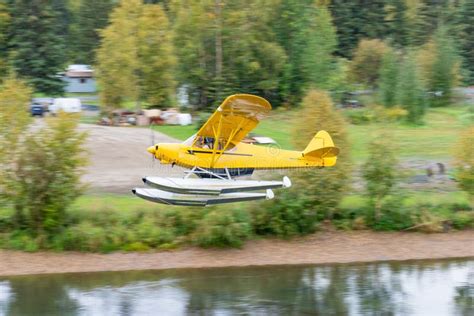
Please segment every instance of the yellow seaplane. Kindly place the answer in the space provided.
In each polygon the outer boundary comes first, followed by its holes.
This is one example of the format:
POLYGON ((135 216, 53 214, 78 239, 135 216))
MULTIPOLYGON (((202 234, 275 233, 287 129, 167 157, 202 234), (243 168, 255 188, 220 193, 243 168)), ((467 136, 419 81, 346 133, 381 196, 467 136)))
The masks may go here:
POLYGON ((162 164, 177 165, 188 169, 183 178, 155 177, 146 177, 142 179, 148 188, 136 188, 132 190, 134 194, 149 201, 173 205, 187 205, 204 206, 216 204, 263 199, 270 199, 274 197, 272 189, 291 187, 291 182, 287 176, 280 181, 261 181, 236 179, 241 176, 250 176, 256 170, 326 167, 335 166, 339 150, 326 130, 317 132, 303 151, 282 150, 278 148, 245 143, 245 138, 271 110, 271 104, 263 98, 247 94, 238 94, 228 96, 197 133, 182 143, 159 143, 146 149, 162 164))

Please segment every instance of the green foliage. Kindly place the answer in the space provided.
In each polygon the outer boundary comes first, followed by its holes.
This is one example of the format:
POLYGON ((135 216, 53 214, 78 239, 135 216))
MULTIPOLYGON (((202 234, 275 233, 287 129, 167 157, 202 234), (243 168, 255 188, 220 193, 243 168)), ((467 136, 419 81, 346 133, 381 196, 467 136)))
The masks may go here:
POLYGON ((388 48, 384 54, 382 59, 382 63, 380 69, 380 77, 378 85, 379 85, 380 103, 386 107, 392 107, 396 105, 396 89, 393 87, 397 87, 398 82, 399 62, 396 54, 392 49, 388 48))
POLYGON ((0 76, 4 76, 7 71, 7 47, 8 43, 7 39, 8 35, 8 29, 11 22, 11 18, 6 0, 1 0, 0 3, 0 76))
POLYGON ((474 84, 474 42, 472 39, 472 34, 474 34, 474 0, 464 0, 459 8, 459 12, 457 20, 455 21, 458 25, 458 30, 457 34, 459 45, 460 54, 463 58, 464 62, 464 68, 468 70, 468 74, 465 79, 468 84, 474 84))
POLYGON ((407 110, 407 121, 414 124, 420 124, 425 113, 426 106, 425 95, 417 74, 416 66, 413 55, 411 53, 406 56, 401 67, 399 81, 397 88, 397 103, 405 109, 407 110))
POLYGON ((365 84, 369 87, 375 87, 378 80, 383 58, 388 48, 381 40, 376 39, 368 40, 365 39, 360 41, 354 53, 354 56, 350 68, 350 75, 353 82, 365 84))
POLYGON ((57 77, 57 73, 63 70, 64 64, 66 60, 66 55, 64 39, 58 13, 53 9, 51 1, 35 0, 17 0, 12 3, 11 8, 11 40, 9 44, 11 52, 12 63, 15 70, 21 77, 27 78, 29 82, 33 85, 36 91, 51 95, 59 95, 63 93, 63 82, 57 77))
POLYGON ((454 228, 459 229, 463 229, 474 228, 474 212, 470 211, 462 211, 458 212, 455 212, 452 217, 452 224, 454 228))
POLYGON ((26 134, 14 155, 12 161, 5 166, 3 180, 1 184, 3 197, 15 209, 15 224, 18 229, 27 229, 34 236, 42 237, 56 233, 62 228, 65 222, 65 210, 81 193, 80 179, 81 169, 85 162, 82 145, 85 138, 85 134, 77 132, 77 119, 63 114, 57 118, 49 120, 47 127, 33 133, 26 134))
POLYGON ((291 175, 295 188, 304 188, 304 195, 296 195, 286 196, 287 204, 278 198, 264 210, 267 214, 258 215, 257 221, 261 231, 274 232, 281 235, 289 235, 297 233, 308 232, 314 230, 316 219, 331 218, 338 206, 348 186, 351 167, 349 156, 349 146, 345 129, 345 122, 341 114, 334 107, 328 93, 311 89, 303 100, 301 110, 293 123, 294 129, 294 144, 296 148, 303 149, 319 130, 325 130, 329 132, 335 143, 341 150, 336 166, 328 169, 308 170, 300 170, 291 175), (265 220, 271 225, 264 225, 265 220), (288 224, 288 228, 282 227, 288 224))
POLYGON ((371 39, 376 38, 384 38, 390 35, 387 31, 386 15, 385 8, 388 1, 377 0, 368 2, 361 0, 350 1, 338 0, 332 0, 329 6, 330 10, 333 15, 339 41, 338 50, 338 54, 347 58, 352 56, 353 50, 362 38, 367 38, 371 39))
POLYGON ((297 191, 292 190, 281 192, 271 201, 256 205, 252 210, 253 224, 255 232, 260 235, 274 235, 282 237, 288 237, 311 233, 317 229, 317 225, 324 215, 312 211, 307 209, 305 196, 297 191))
POLYGON ((332 79, 337 68, 333 54, 336 48, 337 43, 336 30, 333 24, 331 15, 327 7, 314 1, 302 1, 286 0, 280 2, 277 7, 278 13, 275 19, 274 26, 278 42, 285 50, 288 60, 280 84, 281 93, 284 102, 292 105, 298 103, 307 89, 312 87, 323 89, 333 88, 332 79))
POLYGON ((466 192, 467 192, 470 197, 471 203, 471 207, 474 211, 474 127, 471 126, 464 130, 457 144, 456 149, 455 155, 456 175, 458 182, 459 187, 466 192))
POLYGON ((97 53, 97 60, 98 82, 101 87, 100 97, 105 111, 109 111, 122 105, 127 100, 135 102, 145 101, 148 105, 166 107, 174 104, 175 85, 173 72, 176 61, 173 52, 171 32, 166 15, 160 5, 145 5, 139 0, 124 0, 112 12, 110 18, 110 24, 100 32, 102 41, 97 53))
POLYGON ((433 62, 430 75, 428 89, 429 92, 441 94, 439 96, 431 98, 430 106, 446 106, 451 103, 452 89, 455 85, 457 80, 457 71, 458 63, 453 41, 451 39, 447 34, 447 30, 441 26, 436 33, 434 38, 434 42, 436 50, 434 62, 433 62))
POLYGON ((367 211, 366 215, 368 226, 375 230, 384 231, 400 231, 411 227, 416 224, 416 216, 417 210, 408 208, 403 204, 403 199, 399 196, 392 196, 385 200, 380 207, 380 216, 377 218, 374 213, 375 210, 372 208, 367 211))
POLYGON ((198 222, 196 231, 194 235, 195 241, 198 245, 206 247, 223 247, 225 246, 240 247, 244 241, 250 237, 252 230, 249 216, 245 211, 238 209, 217 208, 206 214, 203 219, 198 222))
POLYGON ((396 183, 397 163, 396 154, 389 136, 385 133, 382 133, 373 139, 368 148, 369 156, 362 168, 363 176, 366 182, 366 186, 367 194, 374 208, 375 221, 381 218, 381 213, 380 215, 383 199, 390 194, 396 183))
POLYGON ((178 76, 180 84, 186 85, 191 98, 191 104, 201 109, 221 102, 227 95, 238 92, 252 93, 264 96, 272 100, 277 93, 278 84, 286 59, 285 53, 281 46, 276 43, 274 31, 268 27, 273 16, 274 0, 262 0, 250 2, 241 0, 229 2, 213 1, 208 0, 198 1, 176 0, 170 6, 174 22, 175 42, 178 58, 178 76))
POLYGON ((70 28, 71 29, 70 48, 71 59, 76 63, 89 64, 95 64, 95 51, 98 47, 100 43, 100 39, 99 30, 104 28, 108 23, 108 18, 111 11, 117 2, 113 0, 80 0, 78 6, 75 10, 71 10, 73 19, 70 28))

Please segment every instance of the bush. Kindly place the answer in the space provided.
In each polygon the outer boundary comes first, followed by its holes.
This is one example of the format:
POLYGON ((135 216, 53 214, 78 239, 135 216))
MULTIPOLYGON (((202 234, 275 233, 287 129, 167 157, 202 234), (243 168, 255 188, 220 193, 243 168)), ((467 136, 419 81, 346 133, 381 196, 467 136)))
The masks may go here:
POLYGON ((252 230, 251 227, 250 218, 245 211, 238 209, 216 208, 205 215, 203 219, 199 221, 194 237, 196 244, 206 247, 223 247, 227 246, 236 247, 240 247, 243 241, 249 238, 252 230))
POLYGON ((323 213, 312 212, 312 209, 307 207, 303 196, 293 191, 283 191, 273 200, 258 205, 258 208, 252 209, 253 224, 255 232, 261 235, 276 235, 280 237, 288 237, 296 235, 312 233, 317 229, 317 222, 325 217, 323 213))
POLYGON ((417 211, 413 208, 409 208, 404 205, 404 198, 400 196, 390 196, 383 200, 380 209, 380 215, 378 219, 375 219, 375 211, 373 207, 366 208, 366 224, 375 230, 382 231, 397 231, 409 228, 416 224, 417 211))
POLYGON ((452 224, 454 228, 459 229, 474 228, 474 213, 471 211, 463 211, 454 213, 453 214, 451 218, 452 224))

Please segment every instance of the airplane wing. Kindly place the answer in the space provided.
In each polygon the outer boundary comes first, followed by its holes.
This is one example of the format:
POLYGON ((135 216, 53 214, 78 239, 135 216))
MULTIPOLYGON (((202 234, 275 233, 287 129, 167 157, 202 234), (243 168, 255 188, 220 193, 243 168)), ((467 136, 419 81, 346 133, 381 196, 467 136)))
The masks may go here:
POLYGON ((227 148, 229 144, 233 143, 235 144, 241 141, 250 131, 256 127, 261 119, 271 110, 271 106, 269 102, 263 98, 254 95, 244 94, 238 94, 227 97, 224 101, 203 126, 198 131, 197 136, 206 137, 210 137, 222 141, 226 144, 223 149, 227 148))

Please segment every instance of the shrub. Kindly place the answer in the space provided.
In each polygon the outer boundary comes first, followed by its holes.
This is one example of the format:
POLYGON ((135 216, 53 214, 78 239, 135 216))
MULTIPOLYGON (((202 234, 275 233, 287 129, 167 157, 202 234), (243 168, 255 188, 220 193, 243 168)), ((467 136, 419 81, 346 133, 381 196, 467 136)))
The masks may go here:
POLYGON ((404 197, 397 195, 395 196, 390 196, 383 200, 380 210, 380 216, 376 221, 374 213, 376 211, 372 208, 368 208, 366 211, 366 222, 368 226, 376 230, 383 231, 395 231, 407 229, 415 225, 416 221, 416 210, 413 208, 409 208, 404 205, 404 197))
POLYGON ((196 244, 206 247, 222 247, 227 246, 236 247, 240 247, 243 241, 249 238, 251 234, 251 229, 250 218, 246 212, 239 209, 216 208, 205 215, 203 219, 199 221, 197 230, 194 235, 196 244))
POLYGON ((340 111, 336 110, 329 95, 326 92, 317 90, 310 90, 302 101, 302 109, 294 123, 295 128, 293 131, 295 146, 297 148, 304 149, 317 132, 321 130, 326 130, 331 136, 336 146, 340 148, 340 152, 337 159, 337 163, 334 167, 317 169, 299 170, 293 173, 291 177, 294 182, 294 190, 304 190, 304 195, 297 195, 296 198, 301 199, 302 203, 296 201, 292 207, 303 207, 295 213, 307 217, 306 213, 314 213, 310 216, 321 216, 328 219, 332 219, 333 214, 337 209, 348 187, 351 173, 350 148, 346 130, 346 123, 340 111))
POLYGON ((454 228, 459 229, 474 228, 474 213, 470 211, 463 211, 454 213, 453 214, 451 218, 452 224, 454 228))
POLYGON ((302 234, 312 233, 316 230, 318 220, 324 218, 324 213, 318 214, 307 207, 303 195, 293 191, 282 191, 276 196, 274 200, 259 204, 258 207, 252 210, 253 224, 255 232, 261 235, 276 235, 282 237, 287 237, 302 234))
POLYGON ((397 161, 394 149, 389 136, 383 133, 370 142, 368 150, 370 155, 362 168, 363 177, 366 181, 366 187, 367 195, 374 209, 374 221, 378 220, 380 217, 381 208, 383 199, 389 194, 396 183, 396 169, 397 161))
POLYGON ((456 174, 456 178, 458 182, 459 187, 466 192, 469 196, 471 209, 474 209, 474 140, 474 127, 470 127, 463 131, 456 147, 455 158, 456 174))

